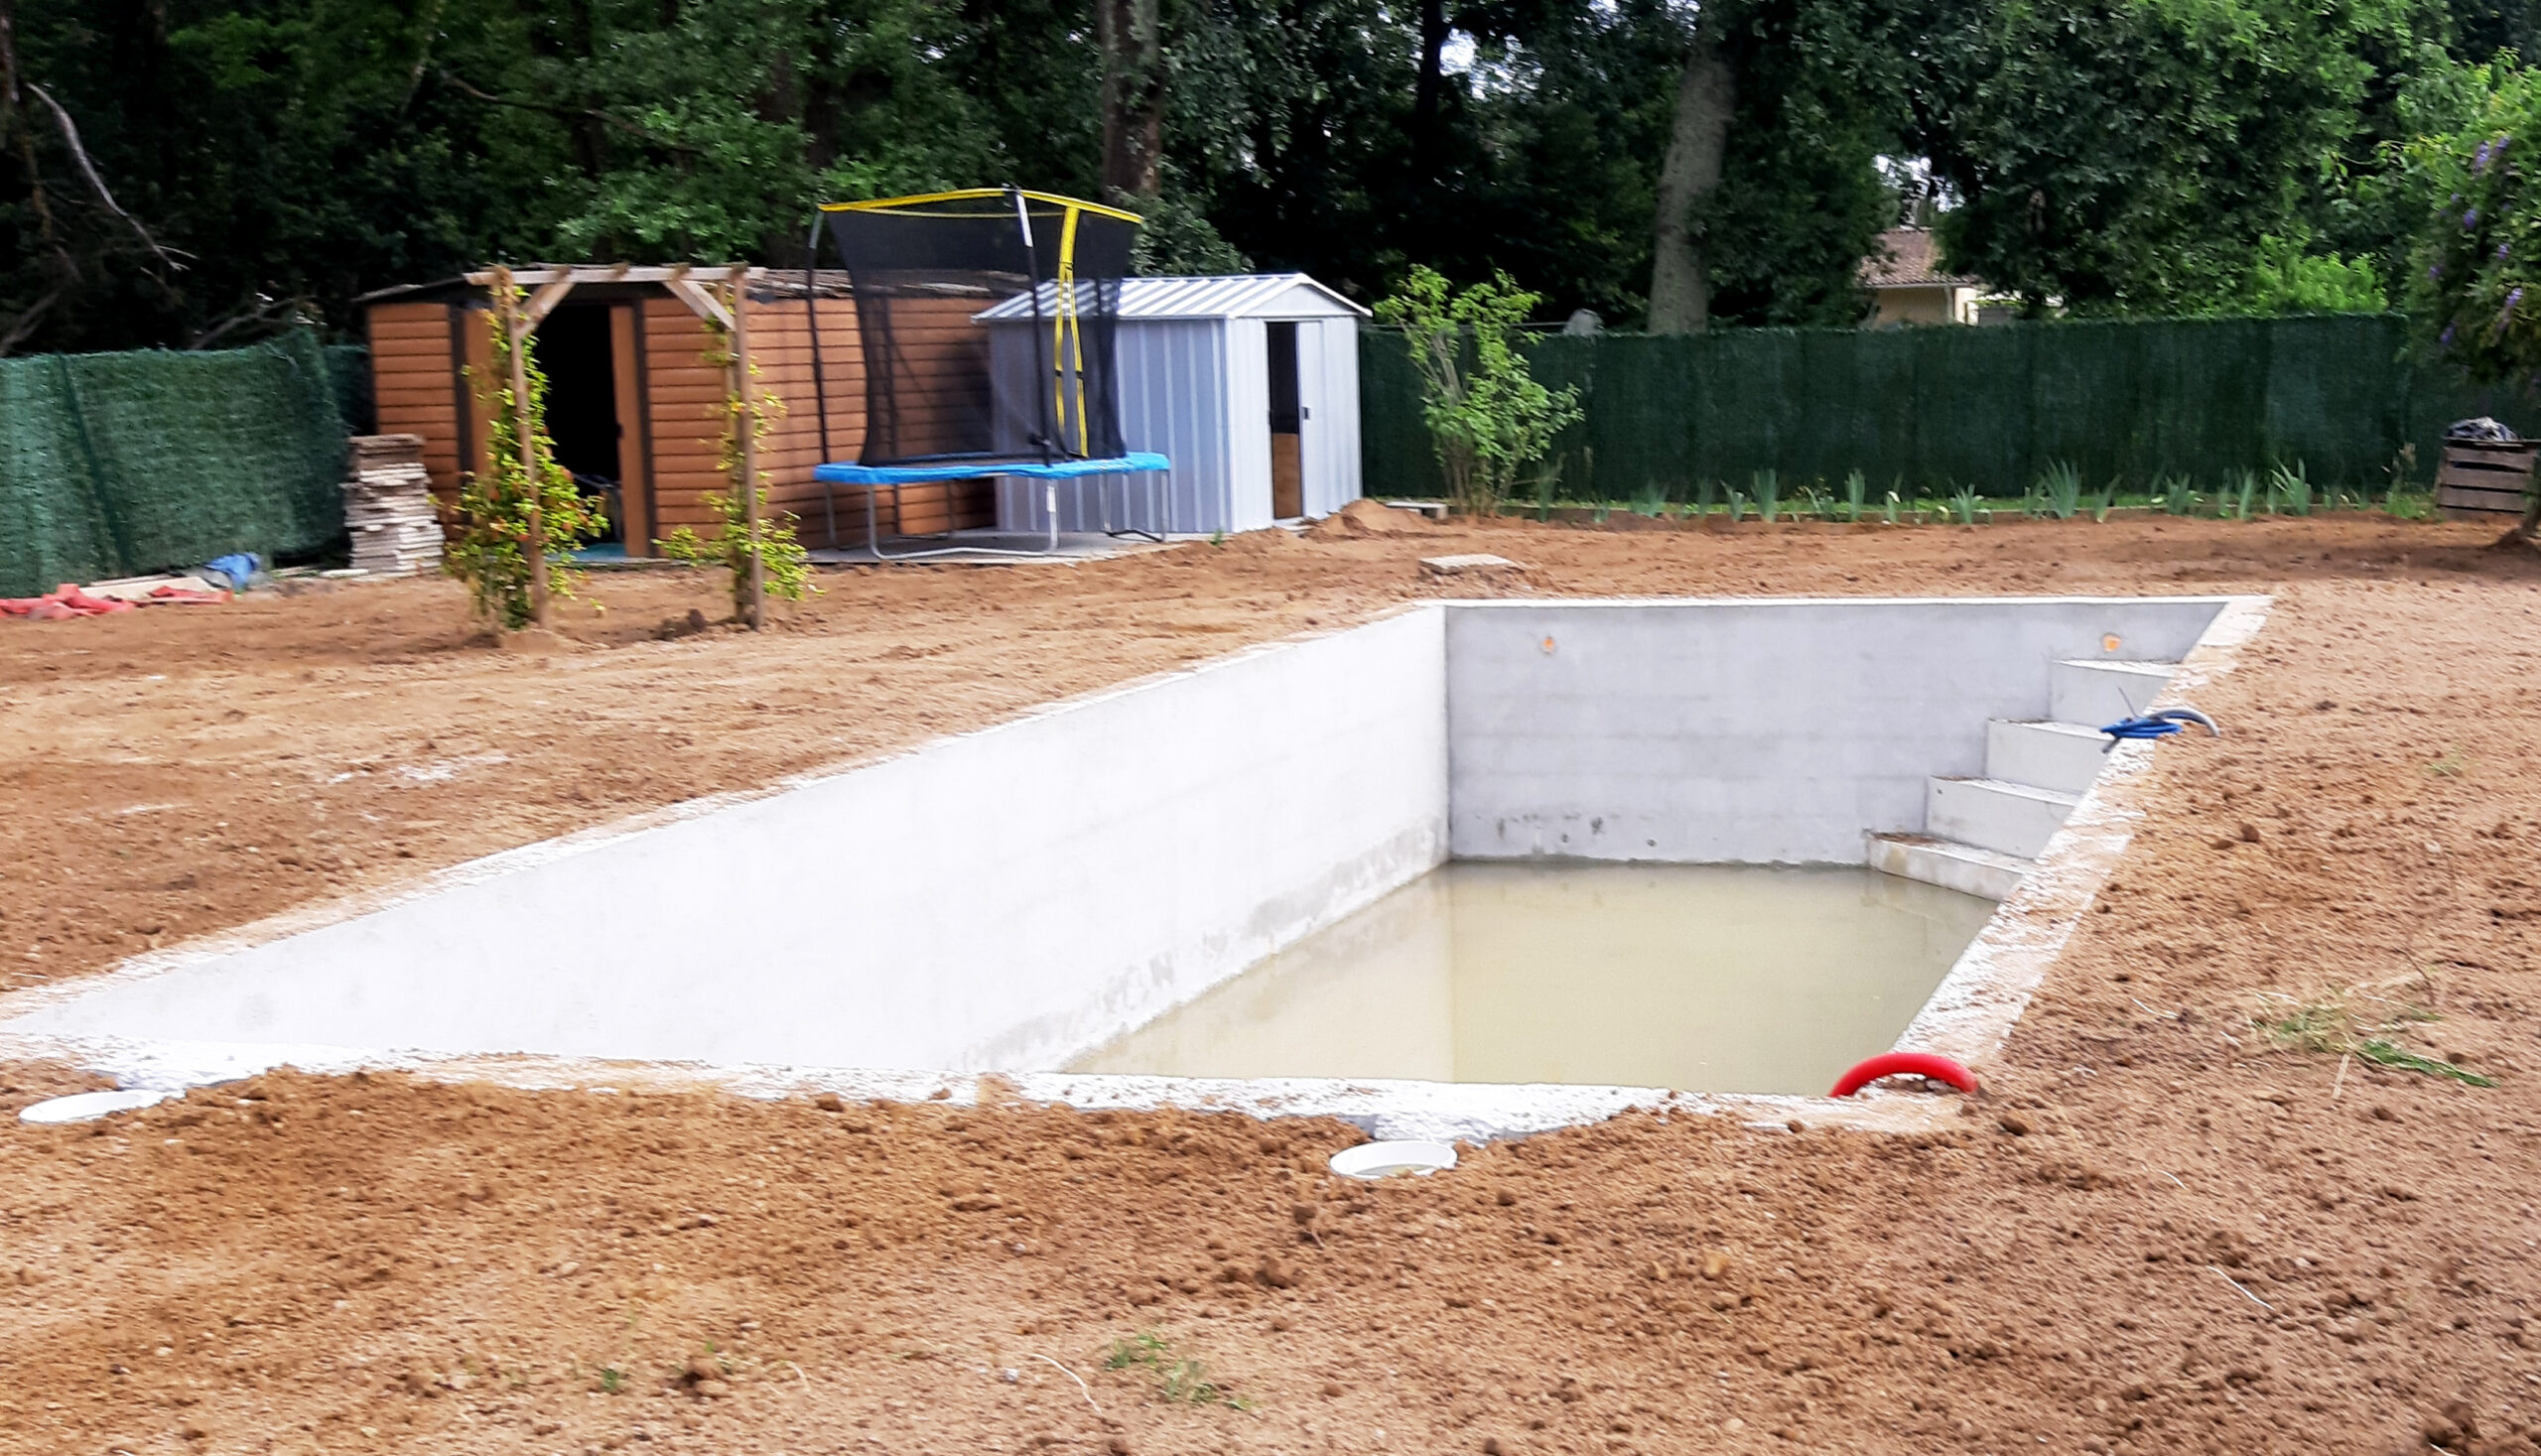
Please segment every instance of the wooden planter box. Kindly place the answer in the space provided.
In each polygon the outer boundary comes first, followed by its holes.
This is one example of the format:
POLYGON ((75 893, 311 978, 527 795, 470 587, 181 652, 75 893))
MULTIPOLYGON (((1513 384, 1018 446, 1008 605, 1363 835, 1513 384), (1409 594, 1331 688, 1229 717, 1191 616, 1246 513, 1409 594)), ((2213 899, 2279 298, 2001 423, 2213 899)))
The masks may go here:
POLYGON ((2541 441, 2504 444, 2460 442, 2446 444, 2437 482, 2436 505, 2447 519, 2470 520, 2520 518, 2525 511, 2536 450, 2541 450, 2541 441))

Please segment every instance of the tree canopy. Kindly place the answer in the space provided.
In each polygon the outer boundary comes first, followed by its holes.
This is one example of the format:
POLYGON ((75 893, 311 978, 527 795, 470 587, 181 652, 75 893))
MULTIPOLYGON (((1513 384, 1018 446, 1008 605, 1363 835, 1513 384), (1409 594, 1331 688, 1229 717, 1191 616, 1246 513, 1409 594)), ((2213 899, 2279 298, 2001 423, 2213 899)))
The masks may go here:
POLYGON ((1705 318, 1738 325, 1851 325, 1864 315, 1857 264, 1908 203, 1880 159, 1929 159, 1946 262, 2046 309, 2161 313, 2367 306, 2404 288, 2410 241, 2432 209, 2420 137, 2447 132, 2515 66, 2494 52, 2529 40, 2530 15, 2492 0, 0 0, 0 352, 242 342, 299 319, 350 330, 354 296, 501 259, 799 261, 813 201, 1007 182, 1088 196, 1122 192, 1152 220, 1140 256, 1150 271, 1297 267, 1372 301, 1424 265, 1462 283, 1508 274, 1554 320, 1585 307, 1626 328, 1646 320, 1663 234, 1699 269, 1705 318), (1667 173, 1696 91, 1709 172, 1667 173), (1717 87, 1688 89, 1689 58, 1708 57, 1717 87))

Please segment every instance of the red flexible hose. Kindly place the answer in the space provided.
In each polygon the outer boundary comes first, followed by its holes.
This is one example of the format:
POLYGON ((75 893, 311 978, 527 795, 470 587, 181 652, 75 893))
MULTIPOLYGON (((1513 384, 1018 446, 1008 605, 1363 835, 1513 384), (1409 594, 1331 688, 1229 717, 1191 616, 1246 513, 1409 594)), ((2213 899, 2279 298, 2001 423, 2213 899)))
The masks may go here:
POLYGON ((1895 1075, 1915 1075, 1942 1081, 1965 1093, 1977 1090, 1977 1079, 1968 1069, 1953 1060, 1934 1054, 1915 1052, 1891 1052, 1869 1058, 1846 1072, 1829 1095, 1833 1097, 1847 1097, 1872 1081, 1895 1075))

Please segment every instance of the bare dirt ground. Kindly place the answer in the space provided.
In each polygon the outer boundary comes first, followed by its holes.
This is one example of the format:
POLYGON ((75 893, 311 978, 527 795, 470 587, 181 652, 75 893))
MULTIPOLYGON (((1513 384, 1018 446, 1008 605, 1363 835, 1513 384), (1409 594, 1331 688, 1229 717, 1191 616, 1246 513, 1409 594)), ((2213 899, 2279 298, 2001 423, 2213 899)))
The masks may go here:
MULTIPOLYGON (((302 1078, 289 1073, 84 1127, 0 1127, 0 1452, 1687 1452, 1786 1450, 2541 1451, 2541 999, 2530 968, 2541 915, 2540 557, 2488 547, 2489 530, 2340 520, 1659 534, 1504 526, 1242 538, 1082 567, 836 575, 776 631, 653 638, 662 621, 721 606, 708 578, 603 578, 553 645, 497 650, 474 641, 447 583, 377 585, 70 623, 0 625, 0 966, 15 986, 101 970, 123 954, 667 802, 848 760, 1258 640, 1345 624, 1426 594, 1418 556, 1490 550, 1528 564, 1526 591, 1562 594, 2274 593, 2272 619, 2235 674, 2204 701, 2233 731, 2162 746, 2154 818, 1950 1133, 1908 1139, 1642 1117, 1482 1150, 1436 1180, 1342 1186, 1320 1164, 1358 1134, 1338 1125, 1008 1107, 863 1108, 302 1078), (2423 1007, 2397 1041, 2495 1078, 2494 1089, 2275 1046, 2252 1018, 2344 987, 2372 1020, 2423 1007)), ((0 1107, 77 1083, 63 1068, 0 1067, 0 1107)))

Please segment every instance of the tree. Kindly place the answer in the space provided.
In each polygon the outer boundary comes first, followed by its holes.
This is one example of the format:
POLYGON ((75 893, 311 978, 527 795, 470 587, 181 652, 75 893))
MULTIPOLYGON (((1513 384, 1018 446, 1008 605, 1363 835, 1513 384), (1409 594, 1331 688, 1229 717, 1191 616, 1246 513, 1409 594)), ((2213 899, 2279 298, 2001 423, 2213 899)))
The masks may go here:
POLYGON ((2358 130, 2375 68, 2368 50, 2408 54, 2413 13, 2404 0, 2158 0, 2115 7, 2076 0, 1946 0, 1935 15, 1916 89, 1917 128, 1937 175, 1959 199, 1938 225, 1949 266, 2021 295, 2033 317, 2055 300, 2077 313, 2203 312, 2226 305, 2245 288, 2265 238, 2308 238, 2308 212, 2341 174, 2342 150, 2358 130))
POLYGON ((1744 323, 1850 325, 1867 311, 1854 274, 1878 231, 1894 220, 1894 208, 1873 160, 1891 149, 1905 119, 1904 33, 1894 9, 1851 0, 1723 0, 1701 8, 1675 87, 1675 110, 1656 199, 1649 328, 1655 332, 1700 332, 1716 315, 1744 323))
POLYGON ((1153 198, 1160 192, 1165 108, 1165 74, 1159 0, 1093 0, 1097 34, 1103 60, 1100 101, 1103 130, 1102 182, 1106 200, 1122 202, 1153 198))
POLYGON ((1423 382, 1423 416, 1450 486, 1450 500, 1459 512, 1494 515, 1525 468, 1540 461, 1557 433, 1582 417, 1575 386, 1551 392, 1531 375, 1517 330, 1539 300, 1515 286, 1505 274, 1458 292, 1436 271, 1416 266, 1401 292, 1383 301, 1375 311, 1379 322, 1402 329, 1423 382))
POLYGON ((1650 332, 1665 334, 1698 332, 1708 329, 1710 288, 1704 249, 1705 231, 1695 212, 1719 187, 1737 95, 1737 76, 1723 49, 1724 14, 1708 5, 1696 25, 1676 92, 1675 115, 1658 185, 1648 325, 1650 332))

